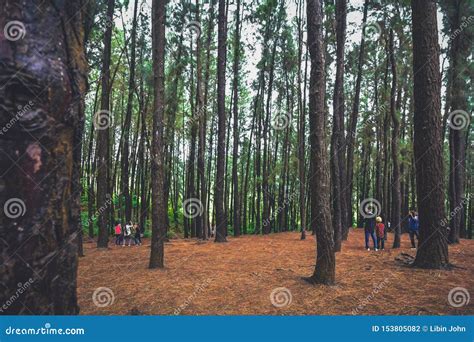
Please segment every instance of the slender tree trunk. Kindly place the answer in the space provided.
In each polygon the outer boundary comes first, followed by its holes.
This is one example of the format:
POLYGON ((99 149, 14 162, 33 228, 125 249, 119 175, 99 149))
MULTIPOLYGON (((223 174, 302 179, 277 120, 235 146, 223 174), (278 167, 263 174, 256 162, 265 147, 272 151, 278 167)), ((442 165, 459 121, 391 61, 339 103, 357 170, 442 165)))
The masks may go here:
POLYGON ((401 200, 400 177, 400 171, 398 151, 400 129, 400 125, 396 105, 396 99, 397 89, 396 91, 397 80, 396 63, 394 47, 394 35, 393 30, 390 30, 389 45, 389 49, 392 77, 392 82, 390 102, 390 109, 393 128, 392 133, 392 157, 393 171, 391 188, 392 192, 392 208, 391 223, 395 233, 393 248, 400 248, 401 226, 401 200))
POLYGON ((225 214, 224 203, 224 188, 225 166, 225 160, 226 152, 225 148, 226 136, 225 88, 226 51, 227 28, 226 9, 226 4, 225 0, 219 0, 218 13, 218 41, 217 74, 218 129, 217 154, 217 165, 215 191, 216 221, 216 233, 215 242, 225 242, 226 238, 227 218, 225 214))
POLYGON ((233 137, 232 172, 233 196, 233 220, 234 236, 240 236, 241 232, 241 217, 239 188, 237 167, 238 167, 239 134, 238 117, 238 105, 239 99, 238 92, 239 76, 238 78, 240 68, 239 64, 240 60, 240 0, 237 0, 237 6, 235 14, 235 20, 236 24, 234 36, 234 60, 233 71, 234 75, 233 84, 233 137))
POLYGON ((298 71, 297 75, 298 91, 298 157, 299 201, 299 208, 301 236, 300 239, 303 240, 306 238, 306 216, 305 193, 305 166, 306 168, 305 159, 305 112, 304 107, 305 105, 302 93, 302 67, 303 45, 303 0, 299 0, 298 3, 298 71))
POLYGON ((467 16, 468 13, 473 14, 473 7, 466 2, 460 1, 453 1, 442 4, 447 7, 448 21, 452 39, 450 43, 449 56, 450 54, 450 64, 449 73, 451 82, 451 86, 447 91, 446 101, 450 104, 448 107, 450 111, 447 118, 449 121, 449 149, 450 153, 449 184, 449 204, 450 211, 449 230, 448 239, 449 243, 459 243, 459 239, 463 224, 463 216, 465 212, 465 201, 464 197, 466 158, 466 139, 468 135, 468 130, 469 122, 467 85, 466 80, 469 76, 468 62, 474 36, 472 29, 464 28, 460 29, 463 16, 467 16))
MULTIPOLYGON (((110 114, 110 74, 111 44, 113 24, 107 26, 104 36, 104 48, 102 65, 101 94, 101 110, 94 117, 96 129, 98 129, 97 150, 97 208, 101 208, 105 207, 105 210, 99 212, 98 222, 99 224, 97 247, 102 248, 108 248, 109 223, 110 211, 106 205, 106 201, 111 198, 109 183, 110 174, 109 139, 109 126, 111 122, 110 114), (100 120, 104 120, 105 124, 103 127, 100 120)), ((112 24, 113 22, 115 0, 108 0, 107 11, 107 16, 112 24)))
POLYGON ((328 159, 325 138, 324 106, 325 102, 325 69, 323 39, 323 13, 321 0, 307 0, 308 43, 311 60, 309 107, 310 129, 311 155, 312 166, 309 181, 311 185, 311 224, 316 232, 317 246, 317 254, 315 272, 309 279, 310 283, 335 284, 335 260, 334 239, 331 220, 330 199, 330 181, 328 159))
MULTIPOLYGON (((203 201, 203 206, 204 214, 202 222, 203 224, 203 238, 206 239, 210 236, 209 207, 210 203, 210 186, 210 178, 212 154, 212 132, 210 135, 207 171, 207 181, 203 173, 201 180, 205 182, 201 187, 201 201, 203 201)), ((214 2, 211 2, 209 10, 209 23, 207 28, 206 41, 206 66, 204 79, 205 85, 204 98, 204 102, 206 105, 206 110, 208 107, 209 82, 211 74, 210 70, 211 64, 211 52, 212 34, 214 30, 214 21, 215 15, 214 2)), ((207 109, 205 113, 204 111, 203 125, 202 129, 205 135, 207 128, 207 109)), ((212 129, 212 121, 211 123, 211 131, 212 129)), ((205 147, 205 141, 203 143, 205 147)))
MULTIPOLYGON (((348 224, 352 224, 353 215, 352 211, 353 209, 352 202, 353 180, 354 148, 358 115, 360 100, 360 92, 362 76, 362 70, 364 58, 365 42, 364 35, 362 33, 359 51, 357 72, 352 109, 347 136, 347 151, 346 184, 347 191, 346 196, 347 206, 346 204, 348 218, 347 219, 348 224)), ((362 27, 366 24, 369 0, 365 0, 363 16, 362 27)))
POLYGON ((123 133, 124 135, 122 147, 122 159, 121 182, 121 197, 122 195, 125 206, 125 221, 128 223, 131 219, 131 214, 132 206, 129 185, 130 181, 129 176, 129 149, 130 131, 132 115, 132 111, 135 83, 136 48, 136 35, 138 4, 138 0, 135 0, 134 4, 134 8, 131 35, 131 40, 130 73, 128 87, 128 96, 125 119, 123 127, 123 133))
POLYGON ((336 75, 333 100, 333 130, 331 140, 331 173, 333 220, 335 247, 336 252, 341 250, 341 243, 343 231, 346 227, 347 216, 345 194, 345 182, 343 182, 345 171, 344 144, 344 112, 345 108, 344 103, 344 49, 345 41, 347 0, 336 0, 336 35, 337 39, 336 60, 336 75))

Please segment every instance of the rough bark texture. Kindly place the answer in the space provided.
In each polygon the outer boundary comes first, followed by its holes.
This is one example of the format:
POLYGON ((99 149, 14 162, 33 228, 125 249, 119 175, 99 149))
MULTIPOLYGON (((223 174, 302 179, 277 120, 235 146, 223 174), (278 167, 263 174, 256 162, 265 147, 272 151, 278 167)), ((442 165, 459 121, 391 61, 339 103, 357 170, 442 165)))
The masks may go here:
POLYGON ((19 21, 25 26, 24 37, 14 41, 7 39, 6 35, 0 34, 0 126, 9 128, 0 135, 1 204, 3 209, 0 218, 0 303, 12 302, 6 309, 1 308, 0 314, 77 314, 79 310, 76 297, 77 237, 82 228, 80 222, 80 181, 79 177, 84 105, 83 99, 86 89, 87 66, 84 54, 83 19, 83 2, 44 2, 36 6, 23 2, 1 0, 0 25, 3 29, 11 21, 19 21), (17 300, 10 301, 20 288, 25 289, 17 300))
POLYGON ((110 23, 107 27, 104 34, 104 48, 102 65, 101 86, 101 111, 95 121, 97 125, 96 128, 100 128, 97 132, 97 208, 106 208, 99 213, 98 220, 99 229, 98 234, 97 246, 101 248, 107 248, 108 244, 109 227, 111 223, 109 219, 110 211, 106 204, 107 200, 111 198, 109 191, 110 166, 109 145, 109 126, 111 122, 110 113, 110 71, 111 49, 111 44, 113 24, 113 19, 115 0, 108 0, 107 12, 107 16, 110 23), (106 122, 104 126, 100 125, 102 119, 106 122))
POLYGON ((414 78, 414 150, 420 229, 420 240, 414 265, 423 268, 442 268, 449 265, 446 228, 442 227, 442 222, 445 218, 442 147, 441 138, 441 120, 439 54, 438 36, 436 12, 436 2, 429 0, 411 0, 412 10, 413 62, 414 78))
MULTIPOLYGON (((466 91, 468 87, 466 83, 469 71, 468 65, 469 55, 472 51, 472 39, 474 39, 474 31, 471 24, 467 27, 460 27, 467 18, 473 18, 467 14, 474 14, 474 5, 468 1, 457 0, 448 2, 443 5, 446 9, 449 25, 449 31, 452 37, 449 50, 450 64, 448 75, 450 75, 450 86, 447 90, 448 93, 446 97, 448 104, 449 112, 460 111, 469 112, 468 107, 468 95, 466 91)), ((450 157, 449 180, 449 204, 450 211, 449 232, 448 237, 449 243, 459 243, 460 234, 463 226, 463 216, 466 207, 464 195, 466 162, 466 136, 468 131, 460 119, 461 125, 456 125, 455 121, 462 118, 464 114, 458 114, 451 117, 449 129, 449 145, 450 157)))
POLYGON ((217 164, 215 191, 216 221, 216 231, 215 242, 226 242, 226 236, 227 219, 224 208, 224 186, 225 166, 226 146, 225 142, 226 130, 225 93, 225 79, 226 57, 226 37, 227 33, 226 20, 226 0, 219 0, 218 13, 218 47, 217 70, 217 93, 218 119, 217 164))
POLYGON ((324 117, 325 87, 323 32, 323 17, 322 4, 320 0, 308 0, 307 5, 308 35, 308 43, 311 62, 309 101, 309 108, 311 155, 311 169, 308 179, 311 190, 311 227, 316 231, 317 249, 316 267, 313 275, 308 280, 313 283, 330 284, 335 283, 335 254, 330 205, 330 184, 328 156, 325 139, 325 121, 324 117))
POLYGON ((346 17, 347 5, 346 0, 336 0, 336 35, 337 39, 336 60, 336 75, 333 100, 333 128, 331 140, 331 174, 332 196, 333 220, 335 247, 335 251, 340 251, 343 231, 348 228, 346 206, 347 202, 345 198, 345 182, 344 133, 344 112, 345 108, 344 103, 344 51, 346 24, 346 17))
POLYGON ((154 89, 154 111, 153 115, 152 160, 152 233, 151 250, 149 268, 164 268, 164 240, 166 237, 166 223, 167 209, 163 194, 164 177, 163 134, 164 98, 164 79, 165 25, 165 6, 166 0, 153 0, 152 7, 152 25, 154 89))
POLYGON ((299 191, 299 209, 301 233, 301 240, 306 239, 306 212, 305 189, 305 169, 306 165, 305 160, 305 103, 302 92, 303 81, 302 76, 303 37, 303 0, 299 0, 298 3, 298 72, 297 76, 298 90, 298 169, 299 191))
POLYGON ((392 140, 391 144, 392 150, 392 159, 393 169, 391 189, 392 193, 392 208, 391 223, 395 233, 394 238, 393 248, 400 248, 401 222, 401 201, 400 178, 400 169, 398 152, 400 128, 400 124, 396 107, 396 87, 397 83, 396 62, 394 50, 394 35, 393 30, 390 30, 389 47, 390 61, 391 65, 392 77, 391 95, 390 102, 390 110, 393 128, 392 129, 392 140))

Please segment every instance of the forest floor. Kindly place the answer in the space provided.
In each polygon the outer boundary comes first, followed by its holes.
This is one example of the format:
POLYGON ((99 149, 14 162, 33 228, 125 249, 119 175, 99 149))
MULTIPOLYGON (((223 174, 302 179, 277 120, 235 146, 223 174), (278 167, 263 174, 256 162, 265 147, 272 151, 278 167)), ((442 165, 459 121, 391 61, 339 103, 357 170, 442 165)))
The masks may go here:
POLYGON ((402 235, 402 249, 390 249, 394 236, 390 234, 384 251, 366 251, 364 247, 363 229, 351 230, 348 241, 344 242, 341 252, 337 254, 336 286, 312 286, 301 278, 312 274, 315 262, 315 237, 308 234, 307 239, 301 242, 298 231, 260 236, 229 237, 227 243, 181 239, 172 240, 165 244, 165 268, 161 270, 147 270, 151 242, 146 238, 144 245, 137 247, 112 246, 107 250, 97 250, 94 243, 85 243, 85 257, 80 259, 78 274, 78 298, 81 314, 108 315, 140 314, 153 315, 248 315, 252 314, 279 315, 377 315, 381 314, 400 315, 461 315, 474 314, 474 298, 468 304, 458 308, 451 306, 448 301, 449 291, 457 287, 465 288, 474 296, 474 240, 462 240, 460 244, 449 247, 450 260, 456 267, 452 270, 434 271, 411 268, 394 259, 403 252, 414 256, 416 251, 411 249, 408 234, 402 235), (108 299, 95 297, 100 306, 94 304, 93 293, 100 294, 100 286, 111 289, 108 299), (272 291, 277 296, 271 302, 272 291))

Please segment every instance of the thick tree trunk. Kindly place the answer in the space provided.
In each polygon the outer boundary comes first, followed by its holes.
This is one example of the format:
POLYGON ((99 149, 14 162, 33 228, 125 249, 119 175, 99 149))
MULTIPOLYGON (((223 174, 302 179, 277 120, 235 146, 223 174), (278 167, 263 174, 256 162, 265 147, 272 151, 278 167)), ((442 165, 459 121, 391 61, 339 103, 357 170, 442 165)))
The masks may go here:
POLYGON ((412 0, 413 69, 414 73, 414 150, 420 229, 420 240, 414 265, 423 268, 443 268, 449 265, 446 227, 441 226, 445 217, 443 167, 441 133, 440 75, 439 68, 439 53, 436 4, 433 0, 412 0))
POLYGON ((71 3, 61 2, 54 4, 45 1, 36 7, 26 3, 9 1, 1 3, 0 22, 4 24, 17 22, 17 28, 26 33, 22 38, 11 40, 16 36, 6 34, 0 36, 0 123, 3 128, 14 119, 16 123, 0 136, 0 160, 2 179, 0 229, 0 303, 7 303, 22 287, 21 297, 2 309, 2 314, 69 315, 78 313, 76 290, 77 256, 78 237, 82 230, 80 222, 80 163, 87 70, 84 52, 83 26, 84 4, 81 0, 71 3))
POLYGON ((166 0, 153 0, 152 7, 152 38, 153 60, 154 86, 154 102, 152 148, 152 222, 151 252, 150 257, 149 268, 164 268, 164 241, 166 237, 166 220, 167 210, 163 195, 164 175, 164 169, 163 146, 164 148, 163 133, 164 99, 164 69, 165 35, 166 0))
POLYGON ((323 13, 321 0, 307 0, 308 43, 311 61, 309 107, 311 154, 311 161, 312 165, 309 180, 311 187, 311 224, 316 232, 317 246, 317 254, 315 272, 308 280, 313 283, 334 284, 335 280, 335 260, 334 239, 331 220, 330 199, 330 181, 328 159, 325 138, 325 122, 324 118, 325 88, 323 33, 323 13))
POLYGON ((219 0, 218 13, 218 46, 217 69, 217 85, 218 125, 217 158, 216 183, 215 188, 216 223, 216 233, 215 242, 226 242, 226 237, 227 219, 224 208, 224 179, 225 175, 226 141, 226 123, 225 100, 226 43, 227 30, 226 13, 226 0, 219 0))

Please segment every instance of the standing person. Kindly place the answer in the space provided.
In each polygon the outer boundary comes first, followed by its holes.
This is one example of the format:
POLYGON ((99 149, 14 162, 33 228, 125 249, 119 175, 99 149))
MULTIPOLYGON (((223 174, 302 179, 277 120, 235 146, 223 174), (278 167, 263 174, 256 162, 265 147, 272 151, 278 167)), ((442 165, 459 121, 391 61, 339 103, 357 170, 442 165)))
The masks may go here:
POLYGON ((369 236, 371 237, 373 242, 375 252, 376 250, 377 252, 377 241, 375 235, 375 228, 376 224, 375 215, 374 215, 370 212, 369 211, 369 216, 365 218, 364 224, 365 236, 365 248, 369 251, 370 251, 369 244, 369 236))
POLYGON ((410 210, 409 215, 409 234, 411 243, 411 247, 412 249, 416 249, 415 240, 415 235, 418 242, 419 244, 419 222, 417 213, 413 210, 410 210))
POLYGON ((132 228, 132 224, 130 221, 129 223, 125 225, 125 229, 124 234, 125 240, 123 246, 127 245, 128 242, 128 246, 131 246, 132 228))
POLYGON ((134 239, 135 245, 137 245, 138 246, 142 244, 141 239, 141 231, 140 227, 136 222, 134 225, 134 239))
POLYGON ((385 236, 385 226, 381 217, 379 215, 376 219, 376 227, 377 245, 380 250, 384 250, 384 241, 386 237, 385 236))
POLYGON ((122 230, 121 225, 119 222, 114 223, 116 224, 114 230, 115 228, 115 245, 120 245, 121 243, 122 230))

